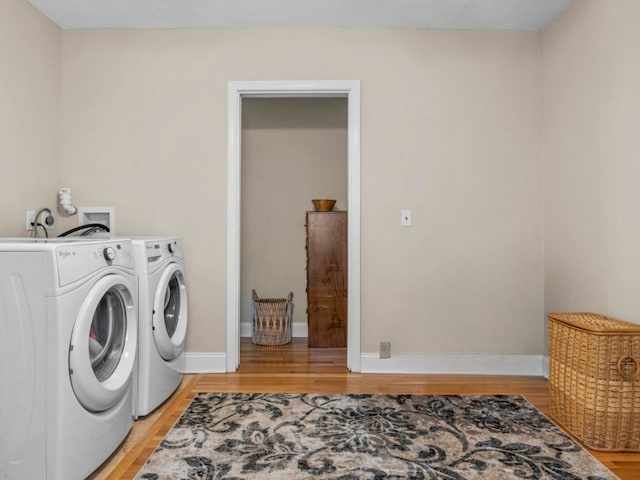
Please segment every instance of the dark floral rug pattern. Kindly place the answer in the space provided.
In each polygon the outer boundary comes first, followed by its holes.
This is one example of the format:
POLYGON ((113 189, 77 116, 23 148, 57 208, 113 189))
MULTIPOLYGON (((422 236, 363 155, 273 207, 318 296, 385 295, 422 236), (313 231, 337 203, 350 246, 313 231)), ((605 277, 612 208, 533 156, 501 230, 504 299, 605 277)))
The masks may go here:
POLYGON ((394 479, 435 480, 506 479, 610 480, 616 477, 523 398, 518 396, 474 396, 255 394, 199 393, 138 474, 139 480, 182 479, 238 480, 243 479, 284 479, 390 480, 394 479))

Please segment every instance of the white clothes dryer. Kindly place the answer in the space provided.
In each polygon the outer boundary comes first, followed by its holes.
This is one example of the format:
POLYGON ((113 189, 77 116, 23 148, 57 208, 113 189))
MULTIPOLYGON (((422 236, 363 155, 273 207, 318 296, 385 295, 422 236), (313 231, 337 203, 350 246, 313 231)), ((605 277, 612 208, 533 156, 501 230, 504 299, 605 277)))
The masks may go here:
POLYGON ((134 391, 136 396, 134 412, 135 418, 147 415, 171 396, 181 383, 184 370, 184 358, 183 353, 188 321, 187 308, 187 292, 183 245, 180 238, 159 238, 131 238, 137 272, 139 305, 138 310, 139 328, 138 365, 134 382, 134 391))
POLYGON ((130 242, 122 240, 0 239, 0 370, 2 386, 0 390, 0 479, 72 480, 85 478, 112 454, 132 427, 132 378, 137 347, 137 314, 134 261, 130 242))

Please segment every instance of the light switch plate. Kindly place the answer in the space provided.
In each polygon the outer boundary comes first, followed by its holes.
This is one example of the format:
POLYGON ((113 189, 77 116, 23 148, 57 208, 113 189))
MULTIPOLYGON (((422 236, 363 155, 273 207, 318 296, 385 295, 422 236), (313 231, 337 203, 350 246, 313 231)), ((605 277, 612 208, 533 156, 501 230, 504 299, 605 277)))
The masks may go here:
POLYGON ((411 214, 411 210, 401 210, 401 226, 410 226, 412 225, 411 214))

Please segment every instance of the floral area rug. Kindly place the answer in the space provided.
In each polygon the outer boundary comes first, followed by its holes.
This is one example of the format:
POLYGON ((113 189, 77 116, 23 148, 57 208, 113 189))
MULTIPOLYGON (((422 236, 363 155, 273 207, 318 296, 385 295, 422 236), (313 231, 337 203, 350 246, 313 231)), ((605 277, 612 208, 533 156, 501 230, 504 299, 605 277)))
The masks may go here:
POLYGON ((590 480, 617 479, 614 475, 523 398, 518 396, 469 396, 267 394, 199 393, 138 474, 136 479, 224 479, 228 480, 251 479, 338 479, 342 480, 423 479, 461 480, 466 479, 519 479, 590 480))

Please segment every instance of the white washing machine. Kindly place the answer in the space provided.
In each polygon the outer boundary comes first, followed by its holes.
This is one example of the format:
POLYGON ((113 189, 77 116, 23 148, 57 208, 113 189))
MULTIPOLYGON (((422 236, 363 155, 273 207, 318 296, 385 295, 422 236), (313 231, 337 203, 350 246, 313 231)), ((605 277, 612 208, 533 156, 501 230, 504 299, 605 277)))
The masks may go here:
POLYGON ((130 242, 122 240, 0 239, 0 479, 72 480, 85 478, 113 453, 132 427, 132 379, 137 347, 137 312, 134 262, 130 242))
POLYGON ((180 384, 183 377, 184 367, 183 351, 187 328, 187 292, 182 239, 174 237, 170 238, 131 238, 135 259, 138 282, 138 301, 139 334, 137 375, 134 382, 134 393, 136 397, 133 415, 137 418, 148 414, 170 397, 180 384))

